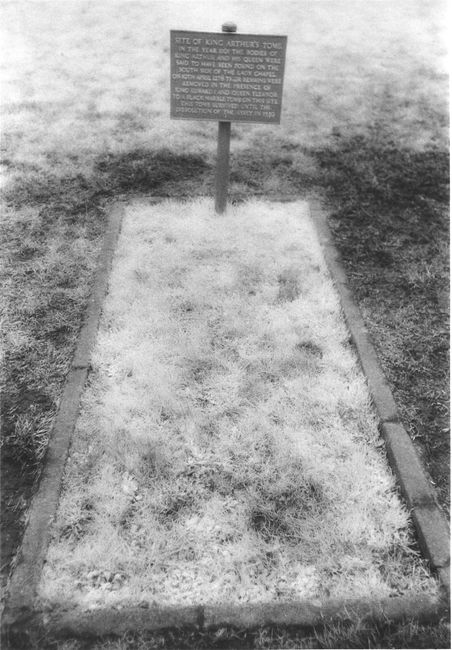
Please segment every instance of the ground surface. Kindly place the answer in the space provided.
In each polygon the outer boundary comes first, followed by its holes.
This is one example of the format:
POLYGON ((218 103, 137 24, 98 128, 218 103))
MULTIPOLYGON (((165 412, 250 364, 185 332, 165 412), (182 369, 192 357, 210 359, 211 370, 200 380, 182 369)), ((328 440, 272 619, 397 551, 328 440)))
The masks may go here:
POLYGON ((333 1, 304 5, 298 2, 262 3, 203 3, 23 2, 17 1, 2 4, 2 142, 4 267, 2 280, 5 360, 3 367, 2 519, 8 530, 2 537, 2 572, 5 580, 22 533, 29 498, 37 484, 45 446, 80 323, 103 224, 105 201, 122 194, 144 192, 175 197, 211 193, 216 125, 190 122, 171 123, 168 118, 168 32, 171 28, 216 30, 224 20, 236 20, 241 31, 289 34, 282 123, 279 128, 234 125, 232 131, 232 199, 237 200, 256 193, 304 195, 315 190, 332 202, 336 239, 348 264, 349 273, 405 422, 419 447, 446 511, 449 503, 448 402, 448 251, 448 125, 445 3, 413 1, 366 3, 333 1))

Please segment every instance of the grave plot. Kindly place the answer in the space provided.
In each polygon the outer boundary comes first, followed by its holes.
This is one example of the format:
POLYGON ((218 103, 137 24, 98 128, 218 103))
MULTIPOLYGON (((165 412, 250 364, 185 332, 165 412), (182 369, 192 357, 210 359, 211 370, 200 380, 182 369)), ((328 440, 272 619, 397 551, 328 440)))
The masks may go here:
POLYGON ((153 206, 139 201, 128 207, 114 263, 90 375, 66 468, 62 495, 39 591, 41 607, 76 607, 88 610, 111 607, 292 602, 306 599, 322 604, 333 598, 385 598, 409 593, 436 596, 439 588, 414 550, 407 514, 388 468, 365 383, 357 363, 305 204, 267 204, 256 200, 230 209, 226 217, 215 215, 210 199, 185 203, 167 202, 153 206))

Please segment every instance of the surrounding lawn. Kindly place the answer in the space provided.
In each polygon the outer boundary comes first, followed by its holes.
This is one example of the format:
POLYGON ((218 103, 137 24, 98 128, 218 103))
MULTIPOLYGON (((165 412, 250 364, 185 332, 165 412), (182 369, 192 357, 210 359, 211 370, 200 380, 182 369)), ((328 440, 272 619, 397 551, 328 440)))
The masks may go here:
POLYGON ((224 20, 235 20, 242 32, 280 33, 289 35, 282 126, 232 125, 232 198, 237 201, 255 193, 305 196, 313 190, 328 198, 334 212, 334 232, 348 265, 349 273, 405 422, 420 449, 446 510, 449 502, 448 435, 448 336, 447 291, 448 127, 445 2, 413 0, 362 2, 332 0, 305 4, 298 2, 229 2, 33 2, 12 1, 2 3, 2 67, 3 305, 4 361, 2 365, 3 384, 2 517, 6 531, 2 536, 2 576, 6 580, 20 538, 30 496, 36 485, 49 431, 83 313, 109 198, 142 192, 177 197, 211 193, 216 124, 169 121, 169 28, 217 30, 224 20))
POLYGON ((305 203, 283 204, 251 201, 228 211, 227 217, 217 217, 209 198, 183 204, 173 201, 154 206, 137 202, 127 209, 92 363, 92 372, 70 454, 53 538, 39 591, 45 607, 78 605, 84 608, 157 602, 161 605, 260 602, 313 599, 322 603, 330 598, 382 598, 408 593, 435 593, 437 587, 415 555, 406 510, 401 506, 382 449, 365 382, 349 342, 349 338, 305 203))

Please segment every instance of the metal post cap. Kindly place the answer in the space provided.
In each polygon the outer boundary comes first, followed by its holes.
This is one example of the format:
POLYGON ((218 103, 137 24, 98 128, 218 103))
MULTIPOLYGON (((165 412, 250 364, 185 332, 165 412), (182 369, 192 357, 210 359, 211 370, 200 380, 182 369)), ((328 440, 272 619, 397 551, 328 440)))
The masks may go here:
POLYGON ((222 25, 222 31, 225 32, 236 32, 237 30, 237 26, 235 23, 231 22, 227 22, 223 24, 222 25))

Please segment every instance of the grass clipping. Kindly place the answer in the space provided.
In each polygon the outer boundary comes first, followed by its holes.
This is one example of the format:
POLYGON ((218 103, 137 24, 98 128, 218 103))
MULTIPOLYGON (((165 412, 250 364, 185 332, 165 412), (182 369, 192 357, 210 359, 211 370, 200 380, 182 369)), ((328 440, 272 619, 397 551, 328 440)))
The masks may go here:
POLYGON ((168 202, 152 206, 137 202, 128 208, 112 274, 90 378, 66 470, 64 488, 40 590, 41 597, 48 605, 70 603, 86 608, 147 604, 161 605, 287 601, 305 599, 321 602, 329 598, 386 597, 413 591, 435 594, 437 587, 411 546, 407 512, 400 502, 386 464, 365 382, 357 363, 305 204, 269 204, 252 200, 220 217, 213 213, 212 200, 183 203, 168 202))

